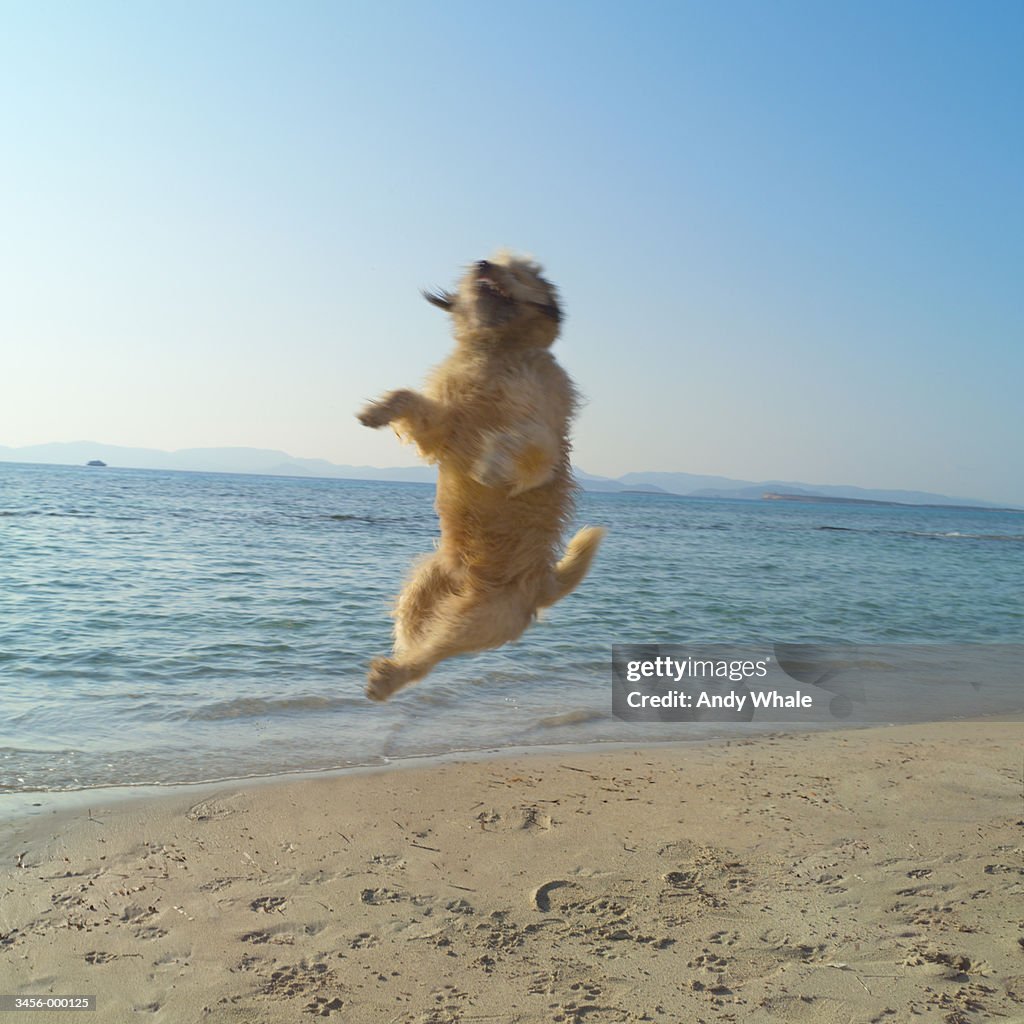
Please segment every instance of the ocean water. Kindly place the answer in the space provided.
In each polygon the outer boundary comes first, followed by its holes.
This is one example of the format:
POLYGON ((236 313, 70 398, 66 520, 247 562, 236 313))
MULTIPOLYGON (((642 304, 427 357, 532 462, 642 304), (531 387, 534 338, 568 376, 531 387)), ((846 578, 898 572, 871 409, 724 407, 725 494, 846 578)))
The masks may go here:
POLYGON ((378 763, 401 757, 538 745, 686 739, 701 732, 682 723, 624 723, 610 715, 612 643, 752 643, 1019 644, 1024 642, 1024 514, 977 510, 698 500, 655 494, 581 494, 578 521, 606 526, 610 532, 587 581, 511 646, 443 663, 423 682, 381 706, 364 699, 367 661, 389 649, 388 607, 416 556, 429 551, 437 532, 431 485, 0 464, 0 793, 180 783, 378 763))

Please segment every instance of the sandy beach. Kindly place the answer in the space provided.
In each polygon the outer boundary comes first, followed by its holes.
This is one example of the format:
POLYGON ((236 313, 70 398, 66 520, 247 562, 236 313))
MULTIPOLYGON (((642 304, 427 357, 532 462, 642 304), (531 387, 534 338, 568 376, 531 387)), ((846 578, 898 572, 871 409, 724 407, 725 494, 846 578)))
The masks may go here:
MULTIPOLYGON (((74 812, 40 808, 3 826, 0 916, 0 988, 11 995, 95 995, 95 1021, 299 1021, 321 1016, 349 1024, 492 1022, 789 1021, 799 1022, 1024 1021, 1024 881, 1021 723, 942 724, 761 738, 719 744, 527 755, 298 780, 178 790, 157 799, 96 799, 74 812)), ((68 1013, 42 1012, 2 1019, 68 1020, 68 1013)))

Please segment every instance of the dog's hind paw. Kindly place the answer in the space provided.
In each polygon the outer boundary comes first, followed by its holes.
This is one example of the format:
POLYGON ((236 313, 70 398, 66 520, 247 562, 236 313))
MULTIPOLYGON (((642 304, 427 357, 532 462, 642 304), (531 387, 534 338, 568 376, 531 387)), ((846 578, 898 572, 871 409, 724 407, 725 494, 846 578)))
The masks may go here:
POLYGON ((375 658, 371 663, 366 691, 366 696, 373 701, 384 702, 408 681, 407 673, 399 664, 387 657, 375 658))

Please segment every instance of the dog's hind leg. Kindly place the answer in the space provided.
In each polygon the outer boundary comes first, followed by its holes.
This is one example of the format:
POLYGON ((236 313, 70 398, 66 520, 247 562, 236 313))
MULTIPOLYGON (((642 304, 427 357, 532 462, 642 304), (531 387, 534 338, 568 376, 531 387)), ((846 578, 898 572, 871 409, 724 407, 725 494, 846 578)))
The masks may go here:
POLYGON ((458 655, 494 648, 519 637, 531 622, 534 609, 519 591, 502 591, 489 594, 452 595, 441 600, 420 638, 409 647, 389 658, 377 658, 371 664, 366 693, 371 700, 384 701, 401 688, 426 676, 439 661, 458 655))
POLYGON ((449 570, 439 555, 435 554, 426 558, 418 565, 409 581, 398 598, 393 613, 394 620, 395 653, 401 655, 418 643, 427 631, 440 603, 455 591, 455 582, 449 570))

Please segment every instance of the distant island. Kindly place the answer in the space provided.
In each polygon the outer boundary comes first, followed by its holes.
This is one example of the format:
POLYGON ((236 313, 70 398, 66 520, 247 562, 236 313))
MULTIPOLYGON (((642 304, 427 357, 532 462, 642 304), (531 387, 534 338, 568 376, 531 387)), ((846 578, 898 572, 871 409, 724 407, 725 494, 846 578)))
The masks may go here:
POLYGON ((863 506, 898 507, 961 510, 1004 512, 1020 512, 1024 510, 1012 508, 983 505, 961 505, 946 503, 918 503, 902 502, 874 499, 834 497, 823 495, 800 493, 781 493, 765 492, 762 496, 762 500, 771 500, 810 503, 845 504, 863 506))
MULTIPOLYGON (((175 451, 109 445, 92 441, 76 441, 20 447, 0 447, 0 462, 101 466, 108 463, 119 468, 322 478, 435 483, 436 468, 423 465, 392 467, 336 464, 324 459, 297 458, 284 451, 241 447, 184 449, 175 451)), ((639 492, 693 498, 752 501, 773 500, 800 500, 997 509, 1015 505, 1012 500, 993 501, 931 492, 806 483, 774 479, 753 481, 703 474, 658 471, 632 472, 613 478, 591 474, 574 465, 574 472, 583 491, 611 493, 639 492)), ((1008 496, 1019 483, 1008 478, 1005 484, 1008 496)))

